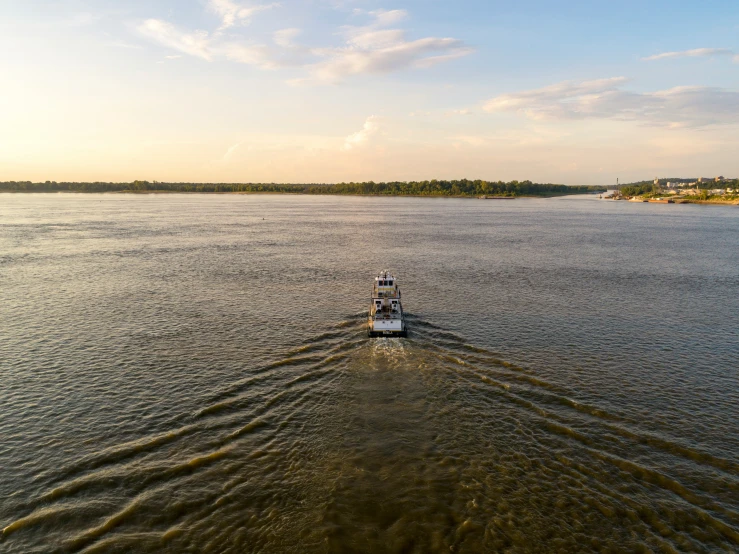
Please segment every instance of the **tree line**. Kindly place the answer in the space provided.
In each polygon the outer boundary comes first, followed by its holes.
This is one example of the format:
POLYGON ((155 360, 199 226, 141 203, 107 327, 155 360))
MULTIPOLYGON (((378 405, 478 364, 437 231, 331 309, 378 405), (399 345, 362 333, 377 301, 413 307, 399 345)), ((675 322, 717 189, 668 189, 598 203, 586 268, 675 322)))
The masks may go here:
POLYGON ((330 184, 224 183, 172 183, 141 181, 137 180, 131 183, 91 182, 63 182, 49 181, 36 183, 19 181, 0 182, 0 191, 15 192, 76 192, 91 193, 114 192, 144 192, 148 191, 198 193, 282 193, 305 194, 368 195, 451 196, 542 196, 591 193, 605 191, 605 187, 589 186, 570 186, 559 184, 540 184, 529 181, 492 181, 460 179, 462 180, 433 180, 400 182, 346 182, 330 184))
POLYGON ((631 185, 624 185, 620 187, 621 193, 625 196, 640 196, 657 193, 660 191, 660 187, 652 182, 644 182, 640 183, 631 185))

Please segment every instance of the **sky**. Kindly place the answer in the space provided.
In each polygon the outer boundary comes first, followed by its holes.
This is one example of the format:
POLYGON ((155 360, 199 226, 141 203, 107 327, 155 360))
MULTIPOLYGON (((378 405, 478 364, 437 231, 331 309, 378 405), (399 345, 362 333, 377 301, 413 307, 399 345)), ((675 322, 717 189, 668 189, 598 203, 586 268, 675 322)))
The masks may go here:
POLYGON ((684 2, 660 0, 583 1, 507 0, 261 0, 0 0, 0 180, 65 181, 291 182, 300 183, 442 179, 530 180, 538 182, 602 185, 660 177, 739 176, 739 7, 735 0, 684 2))

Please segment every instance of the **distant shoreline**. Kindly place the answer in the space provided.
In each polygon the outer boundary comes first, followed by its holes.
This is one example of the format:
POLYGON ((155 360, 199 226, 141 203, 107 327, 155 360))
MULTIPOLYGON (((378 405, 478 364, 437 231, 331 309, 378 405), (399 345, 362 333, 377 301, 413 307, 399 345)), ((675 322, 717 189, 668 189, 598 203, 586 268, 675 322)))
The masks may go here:
POLYGON ((56 191, 0 190, 0 194, 77 194, 132 195, 249 195, 300 196, 362 197, 391 198, 395 197, 404 198, 434 198, 487 200, 492 201, 501 200, 547 198, 557 198, 571 196, 583 196, 599 194, 595 192, 587 192, 527 194, 504 196, 498 196, 485 198, 475 195, 424 194, 394 194, 372 193, 317 193, 266 191, 214 192, 191 191, 152 190, 132 191, 128 190, 116 191, 92 191, 62 190, 56 191))
MULTIPOLYGON (((426 194, 351 193, 317 192, 265 191, 221 191, 217 192, 203 191, 147 190, 94 191, 84 190, 58 190, 54 191, 36 190, 0 190, 0 194, 96 194, 117 195, 121 194, 140 195, 267 195, 310 196, 359 197, 392 198, 390 197, 412 198, 476 199, 494 201, 498 200, 556 198, 571 196, 585 196, 598 194, 598 192, 554 192, 535 194, 524 194, 504 196, 490 196, 486 198, 476 195, 426 194)), ((674 204, 730 205, 739 205, 739 199, 735 198, 728 199, 714 198, 703 200, 695 198, 677 198, 674 204)))
POLYGON ((475 195, 457 195, 431 194, 427 195, 419 194, 394 194, 372 193, 311 193, 289 192, 256 191, 234 192, 196 192, 174 191, 117 191, 109 193, 111 194, 203 194, 208 195, 212 194, 227 195, 281 195, 304 196, 331 196, 338 197, 342 196, 375 197, 396 197, 419 198, 456 198, 469 199, 492 200, 527 198, 544 198, 570 196, 580 196, 598 193, 544 193, 536 195, 531 194, 525 195, 498 196, 485 198, 475 195))
POLYGON ((125 182, 66 182, 47 181, 43 182, 11 181, 0 182, 0 191, 21 192, 70 192, 93 193, 115 192, 132 193, 227 193, 246 194, 261 193, 284 194, 326 195, 384 196, 455 197, 542 197, 605 192, 606 188, 599 186, 572 186, 550 183, 535 183, 531 181, 490 181, 478 179, 441 180, 433 179, 420 181, 361 182, 317 183, 212 183, 141 181, 125 182))

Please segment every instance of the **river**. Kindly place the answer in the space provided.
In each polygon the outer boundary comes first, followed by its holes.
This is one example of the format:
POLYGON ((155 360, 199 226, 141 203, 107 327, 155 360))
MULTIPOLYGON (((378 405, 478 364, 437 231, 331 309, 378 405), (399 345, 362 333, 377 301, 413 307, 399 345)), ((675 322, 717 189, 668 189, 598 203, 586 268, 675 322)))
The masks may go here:
POLYGON ((591 197, 505 200, 245 195, 0 194, 0 547, 1 552, 600 552, 730 552, 739 548, 739 212, 735 206, 657 205, 607 201, 591 197), (364 326, 373 276, 387 267, 397 275, 409 321, 409 339, 367 339, 364 326))

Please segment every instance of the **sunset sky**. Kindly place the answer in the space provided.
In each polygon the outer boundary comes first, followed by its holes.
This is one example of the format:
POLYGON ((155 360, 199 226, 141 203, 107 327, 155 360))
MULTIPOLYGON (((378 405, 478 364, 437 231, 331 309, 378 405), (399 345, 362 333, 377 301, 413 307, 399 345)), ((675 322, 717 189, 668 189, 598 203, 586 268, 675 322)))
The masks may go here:
POLYGON ((6 0, 0 5, 0 180, 266 182, 321 182, 447 178, 514 179, 573 184, 606 184, 662 176, 739 176, 739 9, 736 0, 696 2, 650 1, 438 0, 377 2, 373 0, 286 0, 260 3, 243 0, 6 0))

